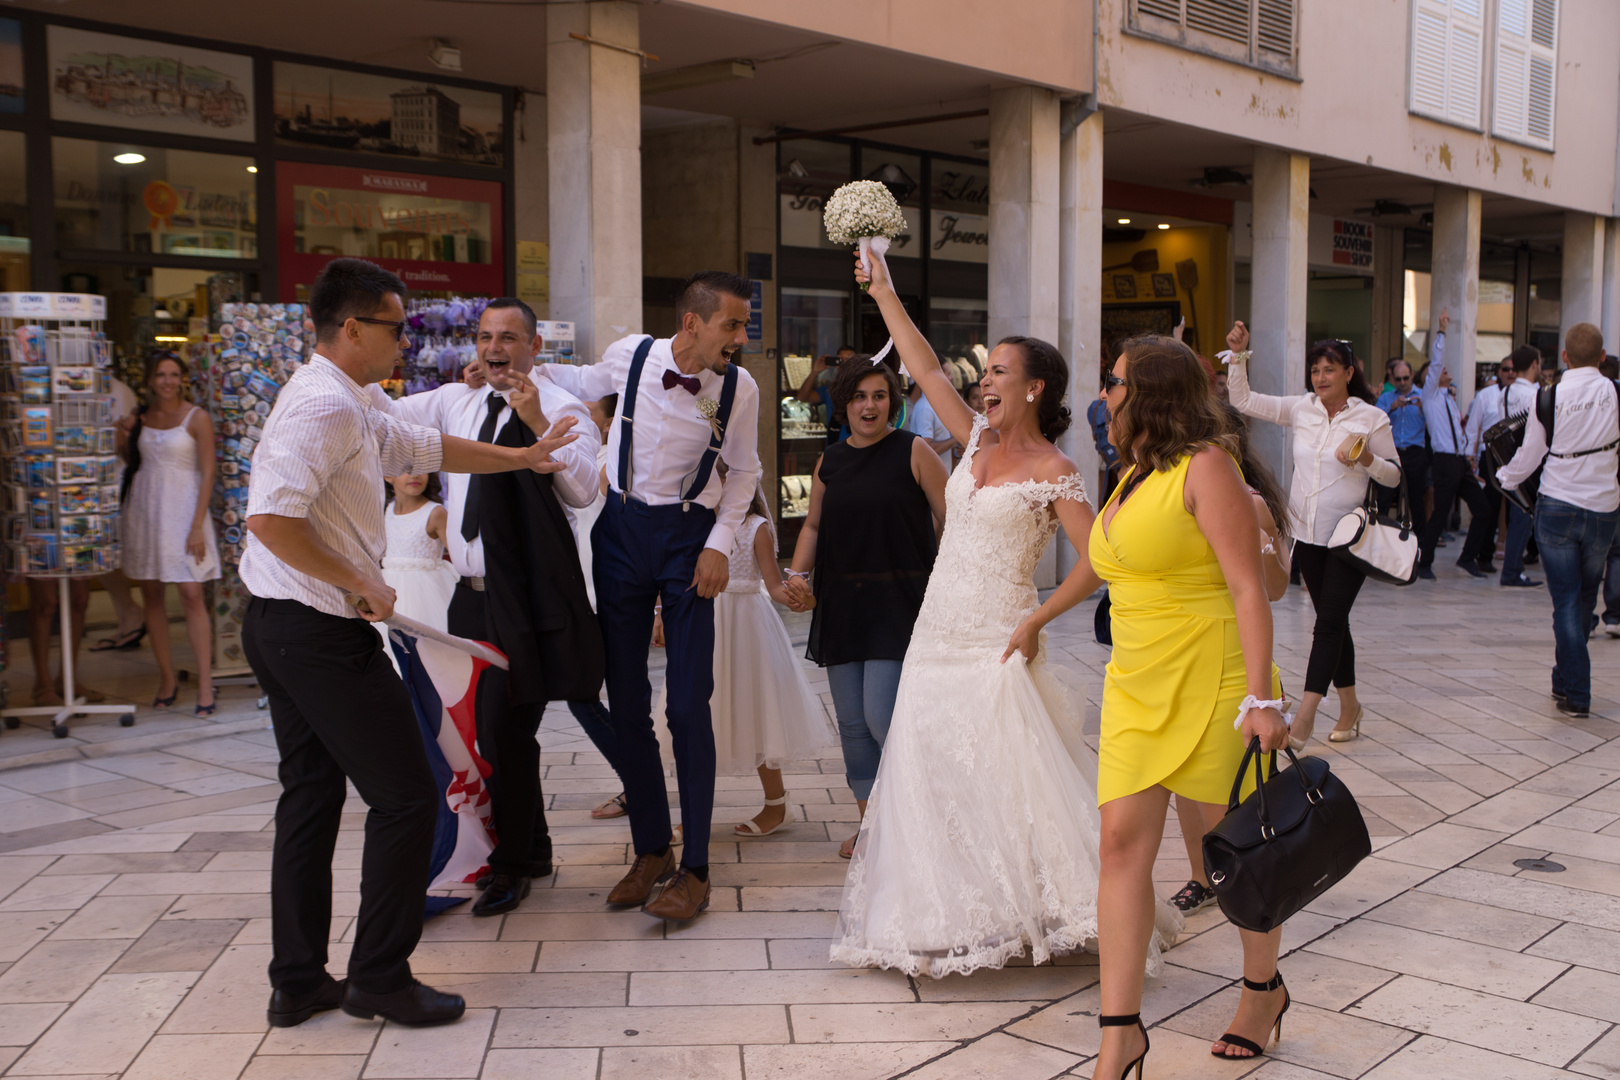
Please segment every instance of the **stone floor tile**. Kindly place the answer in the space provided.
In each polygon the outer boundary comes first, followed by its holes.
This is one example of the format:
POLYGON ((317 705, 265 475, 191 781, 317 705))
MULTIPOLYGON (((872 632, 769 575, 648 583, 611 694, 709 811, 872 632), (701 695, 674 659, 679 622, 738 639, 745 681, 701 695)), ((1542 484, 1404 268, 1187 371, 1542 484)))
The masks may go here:
POLYGON ((1451 780, 1408 782, 1404 787, 1409 793, 1448 815, 1456 813, 1480 801, 1482 796, 1451 780))
POLYGON ((160 832, 144 833, 110 831, 25 849, 24 854, 37 855, 115 854, 149 852, 173 852, 187 841, 188 833, 166 833, 160 832))
POLYGON ((53 939, 138 938, 162 915, 177 897, 173 896, 143 896, 139 897, 97 897, 82 905, 74 915, 52 933, 53 939))
POLYGON ((42 875, 33 879, 10 894, 0 906, 0 912, 76 909, 85 904, 115 880, 116 875, 68 875, 52 876, 42 875))
POLYGON ((1014 1076, 1031 1080, 1044 1080, 1061 1075, 1081 1060, 1077 1055, 999 1033, 995 1033, 935 1059, 908 1075, 916 1080, 986 1080, 1014 1076))
POLYGON ((1336 1080, 1330 1074, 1302 1067, 1286 1061, 1271 1059, 1253 1073, 1248 1074, 1250 1080, 1336 1080))
MULTIPOLYGON (((1150 1031, 1150 1049, 1146 1063, 1155 1077, 1196 1078, 1200 1080, 1230 1080, 1251 1075, 1265 1063, 1266 1058, 1234 1059, 1216 1059, 1209 1054, 1209 1041, 1160 1027, 1150 1031)), ((1070 1076, 1093 1078, 1094 1058, 1071 1070, 1070 1076)))
POLYGON ((1549 1065, 1561 1065, 1569 1059, 1574 1048, 1586 1046, 1610 1028, 1605 1022, 1405 975, 1352 1006, 1346 1013, 1549 1065))
MULTIPOLYGON (((1099 987, 1092 986, 1078 994, 1055 1002, 1006 1027, 1009 1034, 1085 1056, 1095 1055, 1101 1042, 1096 1018, 1101 1012, 1099 987)), ((1229 980, 1170 966, 1164 976, 1146 980, 1141 1010, 1142 1019, 1152 1025, 1228 985, 1229 980)))
MULTIPOLYGON (((1273 1044, 1269 1030, 1264 1043, 1271 1057, 1341 1077, 1357 1077, 1413 1038, 1409 1031, 1299 1002, 1292 1005, 1283 1019, 1282 1038, 1273 1044)), ((1236 1011, 1241 990, 1233 986, 1168 1019, 1161 1026, 1202 1040, 1207 1046, 1227 1031, 1236 1011)))
POLYGON ((233 941, 244 924, 242 920, 194 920, 187 919, 155 922, 110 969, 116 972, 178 971, 206 971, 233 941))
POLYGON ((1363 1080, 1514 1080, 1568 1080, 1568 1073, 1516 1057, 1510 1057, 1466 1044, 1425 1035, 1417 1039, 1366 1074, 1363 1080))
POLYGON ((65 1003, 0 1004, 0 1047, 27 1047, 40 1037, 68 1007, 65 1003))
MULTIPOLYGON (((204 920, 269 918, 271 913, 268 893, 262 895, 244 894, 215 894, 200 893, 181 896, 164 916, 164 920, 204 920)), ((344 912, 334 904, 334 916, 341 913, 353 915, 353 910, 344 912)))
POLYGON ((1620 1023, 1620 974, 1578 966, 1572 968, 1540 993, 1531 999, 1532 1003, 1613 1022, 1620 1023))
MULTIPOLYGON (((1203 971, 1224 979, 1238 978, 1242 969, 1242 946, 1237 928, 1225 923, 1190 940, 1183 939, 1165 958, 1178 966, 1203 971)), ((1332 930, 1341 920, 1303 910, 1285 922, 1282 933, 1281 954, 1285 956, 1332 930)))
POLYGON ((628 975, 620 972, 548 973, 511 974, 435 975, 431 981, 438 989, 463 994, 469 1008, 497 1008, 610 1007, 626 1005, 628 975))
POLYGON ((1543 857, 1551 853, 1538 850, 1534 851, 1509 844, 1498 844, 1461 864, 1464 867, 1509 876, 1515 876, 1521 873, 1521 868, 1516 865, 1516 860, 1543 857))
POLYGON ((669 924, 668 935, 671 940, 694 938, 822 938, 830 940, 836 935, 837 911, 789 913, 737 912, 708 913, 686 924, 669 924))
POLYGON ((1620 838, 1570 829, 1559 828, 1548 824, 1537 824, 1511 837, 1510 842, 1527 848, 1543 848, 1555 854, 1575 855, 1590 860, 1615 864, 1620 863, 1620 838))
POLYGON ((1590 832, 1599 832, 1620 820, 1620 813, 1613 813, 1585 808, 1577 805, 1568 807, 1546 818, 1542 824, 1555 827, 1590 832))
POLYGON ((1097 983, 1097 968, 1090 966, 1059 966, 1045 964, 1036 968, 1018 967, 979 970, 968 976, 951 975, 941 979, 914 979, 918 998, 925 1002, 1007 1001, 1048 1001, 1076 993, 1097 983))
POLYGON ((0 914, 0 963, 9 963, 19 960, 24 954, 72 915, 72 911, 40 912, 0 914))
POLYGON ((578 1048, 574 1049, 491 1049, 484 1058, 483 1080, 598 1080, 600 1051, 595 1048, 578 1048))
POLYGON ((1466 860, 1506 838, 1505 833, 1476 829, 1447 822, 1440 822, 1379 850, 1379 857, 1391 861, 1436 869, 1445 869, 1466 860))
POLYGON ((1409 975, 1525 1001, 1563 972, 1565 966, 1561 962, 1405 928, 1363 920, 1346 925, 1308 946, 1312 951, 1409 975))
POLYGON ((1357 916, 1433 876, 1431 869, 1390 862, 1374 856, 1364 860, 1346 877, 1306 907, 1306 911, 1341 919, 1357 916))
POLYGON ((1613 1080, 1620 1077, 1620 1028, 1616 1028, 1590 1048, 1571 1064, 1570 1068, 1576 1072, 1591 1076, 1613 1080))
POLYGON ((132 852, 109 854, 69 854, 56 859, 42 874, 46 876, 65 874, 112 874, 172 872, 189 872, 201 870, 210 857, 200 852, 132 852))
POLYGON ((120 875, 102 891, 105 896, 127 896, 161 894, 267 894, 269 890, 269 870, 259 872, 134 873, 120 875))
POLYGON ((1564 797, 1515 788, 1503 791, 1448 819, 1453 824, 1496 831, 1518 831, 1538 822, 1568 805, 1572 800, 1564 797))
POLYGON ((1516 951, 1520 951, 1559 926, 1555 920, 1498 907, 1419 892, 1408 892, 1367 913, 1366 919, 1516 951))
POLYGON ((1359 802, 1376 815, 1409 833, 1426 828, 1442 820, 1445 816, 1442 812, 1418 798, 1403 793, 1400 797, 1369 797, 1357 796, 1359 802))
POLYGON ((155 1035, 125 1074, 123 1080, 236 1080, 244 1070, 259 1041, 258 1036, 239 1034, 186 1035, 155 1035))
POLYGON ((253 1057, 239 1080, 357 1080, 366 1061, 363 1056, 261 1056, 253 1057))
POLYGON ((1526 949, 1529 954, 1620 974, 1620 932, 1600 929, 1571 922, 1559 927, 1526 949))
POLYGON ((794 1042, 858 1042, 959 1040, 976 1038, 1032 1011, 1026 1002, 973 1002, 969 1003, 913 1003, 862 1005, 841 1005, 795 1004, 790 1007, 794 1042))
POLYGON ((201 1035, 205 1034, 254 1033, 262 1037, 268 1027, 265 1012, 270 990, 265 972, 272 951, 268 946, 231 946, 226 948, 172 1014, 161 1030, 163 1034, 201 1035))
POLYGON ((370 1053, 382 1028, 381 1024, 363 1021, 350 1017, 339 1010, 318 1013, 303 1023, 293 1027, 271 1028, 257 1050, 257 1055, 334 1055, 338 1056, 365 1055, 370 1053))
POLYGON ((650 1077, 701 1077, 705 1080, 742 1080, 742 1055, 738 1046, 627 1046, 602 1049, 600 1080, 646 1080, 650 1077))
POLYGON ((957 1044, 950 1042, 926 1042, 904 1043, 885 1042, 881 1043, 799 1043, 788 1045, 751 1045, 743 1047, 743 1058, 748 1080, 886 1080, 956 1048, 957 1044))
POLYGON ((35 1043, 18 1064, 20 1071, 37 1073, 86 1073, 121 1072, 128 1068, 164 1020, 196 981, 198 972, 113 975, 103 976, 35 1043))
POLYGON ((745 862, 734 864, 711 864, 711 880, 719 886, 751 887, 797 886, 804 887, 835 887, 841 890, 849 865, 841 859, 824 862, 786 863, 745 862))
POLYGON ((391 1022, 384 1025, 362 1075, 367 1080, 389 1078, 439 1078, 445 1079, 477 1077, 482 1067, 482 1059, 497 1013, 495 1009, 471 1009, 456 1023, 428 1028, 405 1027, 391 1022))
POLYGON ((793 1004, 879 1002, 911 1002, 916 1001, 906 976, 895 972, 853 969, 837 971, 783 970, 633 972, 630 976, 629 1002, 630 1006, 793 1004))
POLYGON ((411 969, 419 975, 435 974, 443 972, 465 973, 528 972, 533 970, 538 944, 531 941, 500 941, 474 942, 461 941, 457 942, 422 942, 411 955, 411 969))
POLYGON ((87 940, 83 941, 45 941, 35 946, 0 977, 0 1003, 14 1003, 74 1001, 88 989, 130 944, 125 940, 87 940))
POLYGON ((1485 765, 1475 764, 1459 766, 1438 766, 1436 772, 1485 797, 1490 797, 1512 788, 1514 783, 1513 779, 1485 765))
POLYGON ((1525 781, 1521 786, 1523 790, 1576 799, 1582 798, 1620 779, 1620 768, 1596 767, 1575 760, 1548 769, 1525 781))
MULTIPOLYGON (((678 940, 618 941, 566 941, 548 940, 542 943, 534 971, 678 971, 754 969, 768 967, 764 941, 757 939, 709 939, 683 938, 678 940)), ((823 944, 822 955, 827 955, 823 944)))
POLYGON ((1340 1010, 1397 977, 1394 972, 1305 949, 1290 954, 1281 960, 1278 968, 1284 975, 1291 998, 1297 1002, 1335 1011, 1340 1010))
MULTIPOLYGON (((514 913, 505 916, 500 940, 505 942, 564 941, 639 941, 663 938, 664 923, 645 914, 637 909, 609 910, 605 908, 593 913, 555 913, 533 914, 514 913)), ((695 921, 701 923, 716 916, 706 914, 695 921)))
POLYGON ((116 781, 122 778, 116 773, 81 762, 62 762, 7 772, 4 787, 31 794, 43 794, 66 789, 116 781))
POLYGON ((830 958, 831 939, 779 939, 768 942, 770 967, 779 969, 786 968, 808 968, 841 969, 844 965, 833 962, 830 958))
MULTIPOLYGON (((502 1009, 491 1043, 492 1047, 595 1047, 653 1045, 727 1045, 788 1042, 790 1038, 786 1009, 780 1006, 706 1006, 702 1007, 502 1009)), ((831 1007, 870 1010, 871 1006, 831 1007)))
POLYGON ((1543 880, 1503 876, 1470 869, 1454 868, 1424 882, 1417 891, 1439 894, 1538 915, 1561 921, 1571 921, 1620 932, 1620 903, 1615 898, 1568 888, 1543 880))
POLYGON ((740 889, 740 908, 744 911, 838 911, 843 891, 841 884, 837 886, 805 887, 753 887, 740 889))

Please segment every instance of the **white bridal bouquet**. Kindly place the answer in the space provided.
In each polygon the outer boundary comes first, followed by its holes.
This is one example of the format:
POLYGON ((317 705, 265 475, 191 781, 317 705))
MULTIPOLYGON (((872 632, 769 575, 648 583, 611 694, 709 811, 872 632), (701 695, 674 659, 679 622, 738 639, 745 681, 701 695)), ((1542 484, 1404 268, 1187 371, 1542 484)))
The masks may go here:
POLYGON ((870 270, 868 253, 875 248, 881 256, 886 253, 890 239, 905 231, 907 224, 898 202, 886 186, 878 181, 861 180, 843 184, 827 200, 824 207, 824 223, 829 239, 836 244, 858 245, 864 267, 870 270))

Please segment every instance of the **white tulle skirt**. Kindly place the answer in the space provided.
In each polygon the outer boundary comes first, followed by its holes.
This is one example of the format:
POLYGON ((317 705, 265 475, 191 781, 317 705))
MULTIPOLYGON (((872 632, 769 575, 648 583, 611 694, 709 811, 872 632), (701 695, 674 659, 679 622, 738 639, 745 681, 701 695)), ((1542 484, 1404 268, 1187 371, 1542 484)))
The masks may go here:
MULTIPOLYGON (((440 631, 446 631, 448 607, 453 596, 458 577, 451 564, 443 560, 385 558, 382 570, 383 581, 396 591, 395 612, 440 631)), ((375 624, 385 640, 385 652, 397 669, 398 665, 386 643, 388 629, 381 623, 375 624)))
MULTIPOLYGON (((740 775, 752 773, 760 766, 780 769, 786 762, 835 754, 838 741, 824 706, 811 689, 781 619, 763 588, 754 592, 724 592, 715 598, 714 689, 710 704, 717 755, 717 774, 740 775)), ((661 689, 652 715, 666 769, 674 769, 665 713, 666 692, 661 689)))

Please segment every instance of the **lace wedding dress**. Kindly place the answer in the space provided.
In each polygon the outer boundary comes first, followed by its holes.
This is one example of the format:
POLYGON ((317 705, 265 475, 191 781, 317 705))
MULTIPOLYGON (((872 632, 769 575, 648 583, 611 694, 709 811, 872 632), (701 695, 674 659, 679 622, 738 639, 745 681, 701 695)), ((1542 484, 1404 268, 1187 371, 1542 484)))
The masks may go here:
MULTIPOLYGON (((1050 506, 1058 498, 1085 498, 1078 474, 1053 483, 1031 481, 976 489, 971 470, 985 422, 979 417, 961 461, 946 485, 947 525, 907 655, 881 763, 844 889, 838 940, 830 959, 854 966, 878 966, 935 977, 997 966, 1029 949, 1036 964, 1095 941, 1099 821, 1090 755, 1080 737, 1078 708, 1046 662, 1045 635, 1038 658, 1027 666, 1019 655, 999 662, 1014 629, 1039 605, 1032 575, 1058 524, 1050 506)), ((1181 920, 1160 902, 1147 971, 1160 970, 1159 951, 1174 941, 1181 920)))

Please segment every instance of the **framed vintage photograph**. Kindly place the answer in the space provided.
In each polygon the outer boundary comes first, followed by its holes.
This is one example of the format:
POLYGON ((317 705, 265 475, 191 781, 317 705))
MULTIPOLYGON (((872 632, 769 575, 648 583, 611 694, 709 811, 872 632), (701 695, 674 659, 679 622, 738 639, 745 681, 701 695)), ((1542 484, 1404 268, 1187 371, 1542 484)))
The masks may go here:
POLYGON ((1177 285, 1174 275, 1169 273, 1153 273, 1151 276, 1153 296, 1156 298, 1173 299, 1177 296, 1177 285))
POLYGON ((53 120, 247 142, 254 140, 253 62, 251 56, 53 25, 47 27, 50 111, 53 120))
POLYGON ((1112 278, 1113 291, 1117 299, 1135 299, 1137 295, 1135 276, 1130 274, 1114 274, 1112 278))

